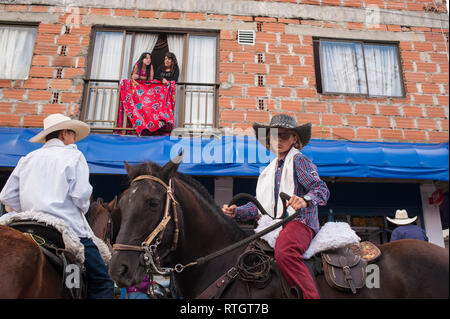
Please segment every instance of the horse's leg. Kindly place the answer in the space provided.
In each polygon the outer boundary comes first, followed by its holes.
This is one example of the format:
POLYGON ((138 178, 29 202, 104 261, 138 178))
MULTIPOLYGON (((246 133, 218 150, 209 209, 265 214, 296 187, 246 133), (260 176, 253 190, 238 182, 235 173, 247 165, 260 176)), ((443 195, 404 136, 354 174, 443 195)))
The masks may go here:
POLYGON ((61 283, 59 279, 53 275, 57 274, 47 262, 42 252, 38 246, 31 238, 16 230, 5 226, 0 226, 0 283, 0 298, 55 298, 62 295, 57 290, 61 291, 61 283))

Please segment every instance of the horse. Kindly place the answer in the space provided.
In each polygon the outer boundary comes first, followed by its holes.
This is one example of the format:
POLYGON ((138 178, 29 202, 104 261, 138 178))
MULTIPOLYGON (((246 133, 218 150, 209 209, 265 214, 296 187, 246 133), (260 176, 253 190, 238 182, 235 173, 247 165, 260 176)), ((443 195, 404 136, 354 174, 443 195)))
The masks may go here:
POLYGON ((120 226, 120 212, 117 206, 117 195, 113 200, 108 203, 106 203, 100 196, 96 201, 92 201, 90 205, 89 209, 85 216, 95 236, 103 240, 108 246, 111 251, 112 247, 111 246, 114 242, 120 226))
MULTIPOLYGON (((0 226, 0 299, 21 299, 34 298, 54 299, 67 298, 62 281, 62 274, 49 261, 32 237, 21 232, 13 228, 5 226, 0 226)), ((101 199, 92 203, 86 215, 89 219, 90 224, 96 236, 106 241, 109 237, 114 243, 114 234, 117 234, 120 223, 120 214, 116 213, 116 199, 106 205, 101 199), (106 230, 107 228, 110 211, 113 222, 112 232, 111 237, 106 230)))
MULTIPOLYGON (((223 214, 205 188, 196 180, 177 171, 180 159, 178 158, 162 166, 149 162, 131 166, 125 162, 125 166, 130 182, 130 186, 120 200, 121 222, 109 269, 110 275, 119 287, 128 287, 140 282, 150 261, 156 271, 169 270, 174 273, 181 295, 187 298, 195 298, 235 266, 238 258, 244 251, 245 247, 239 247, 201 264, 192 262, 200 257, 209 255, 233 244, 245 238, 245 234, 234 220, 223 214)), ((316 281, 322 298, 449 298, 448 269, 449 257, 448 250, 429 243, 416 240, 401 240, 378 246, 383 255, 377 263, 379 270, 379 288, 364 287, 355 295, 332 288, 328 285, 323 275, 318 275, 316 281)), ((273 271, 271 280, 262 290, 250 283, 237 279, 233 280, 221 294, 221 298, 276 298, 297 297, 283 292, 281 283, 283 279, 279 271, 273 271)))

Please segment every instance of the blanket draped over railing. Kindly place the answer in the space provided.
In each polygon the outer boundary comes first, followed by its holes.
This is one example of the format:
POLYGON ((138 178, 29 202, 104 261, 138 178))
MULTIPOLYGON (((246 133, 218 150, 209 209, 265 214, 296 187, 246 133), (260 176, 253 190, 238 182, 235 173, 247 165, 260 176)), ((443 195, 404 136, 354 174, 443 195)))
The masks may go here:
POLYGON ((134 128, 138 135, 168 135, 175 126, 174 115, 176 88, 175 81, 170 81, 166 86, 157 80, 149 81, 140 81, 125 79, 120 81, 120 98, 118 119, 117 126, 123 129, 124 115, 128 117, 126 128, 134 128))

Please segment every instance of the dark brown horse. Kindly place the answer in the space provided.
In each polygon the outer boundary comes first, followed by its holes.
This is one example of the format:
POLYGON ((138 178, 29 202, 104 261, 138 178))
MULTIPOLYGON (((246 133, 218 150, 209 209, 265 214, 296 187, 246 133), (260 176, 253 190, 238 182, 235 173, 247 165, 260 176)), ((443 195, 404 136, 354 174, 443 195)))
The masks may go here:
MULTIPOLYGON (((0 226, 0 299, 46 298, 44 299, 62 298, 66 297, 63 288, 62 275, 47 259, 38 245, 30 236, 12 228, 5 226, 0 226)), ((89 222, 96 236, 102 239, 104 238, 114 238, 114 226, 113 232, 110 237, 107 232, 108 219, 110 215, 114 217, 117 235, 117 229, 120 225, 120 214, 111 214, 116 211, 116 199, 106 205, 100 200, 92 203, 88 212, 89 222)))
POLYGON ((117 195, 111 202, 107 203, 100 197, 95 201, 91 202, 88 212, 86 214, 86 218, 92 230, 97 237, 101 239, 111 248, 112 243, 115 241, 115 237, 118 233, 120 225, 120 211, 117 205, 117 195))
MULTIPOLYGON (((119 202, 122 218, 120 229, 116 242, 122 244, 115 247, 110 265, 110 276, 121 287, 128 287, 140 282, 144 274, 143 258, 142 252, 125 247, 139 247, 162 220, 166 205, 167 190, 161 183, 147 177, 154 175, 168 185, 171 178, 174 198, 179 205, 177 210, 179 234, 176 249, 170 252, 162 262, 163 266, 176 268, 176 264, 186 265, 200 257, 213 253, 246 237, 235 221, 224 215, 203 186, 193 179, 177 172, 178 165, 172 162, 167 163, 163 168, 151 162, 133 166, 125 164, 131 185, 119 202)), ((402 240, 380 246, 382 257, 378 263, 379 271, 379 288, 364 288, 356 295, 338 291, 328 286, 323 276, 317 278, 320 291, 323 298, 448 298, 448 266, 449 260, 448 250, 429 243, 413 240, 402 240)), ((241 247, 198 266, 177 268, 182 271, 175 275, 181 294, 188 299, 196 297, 221 276, 234 266, 245 247, 241 247)), ((222 294, 222 298, 284 298, 277 273, 274 271, 272 280, 263 290, 240 280, 234 280, 222 294)), ((158 255, 162 255, 172 247, 175 236, 175 215, 172 210, 170 219, 157 248, 158 255)))

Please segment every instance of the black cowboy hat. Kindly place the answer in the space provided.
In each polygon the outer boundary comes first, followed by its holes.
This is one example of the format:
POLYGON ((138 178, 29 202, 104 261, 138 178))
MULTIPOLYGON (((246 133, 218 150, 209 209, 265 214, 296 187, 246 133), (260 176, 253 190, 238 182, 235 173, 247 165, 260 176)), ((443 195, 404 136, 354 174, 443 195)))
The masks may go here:
POLYGON ((266 145, 266 137, 270 128, 282 128, 289 129, 295 132, 298 136, 303 147, 309 143, 311 136, 311 132, 312 124, 308 123, 298 126, 296 119, 291 116, 283 114, 279 114, 274 116, 271 120, 269 125, 254 123, 253 126, 254 131, 257 138, 263 145, 266 145), (265 132, 262 135, 261 132, 265 132))

